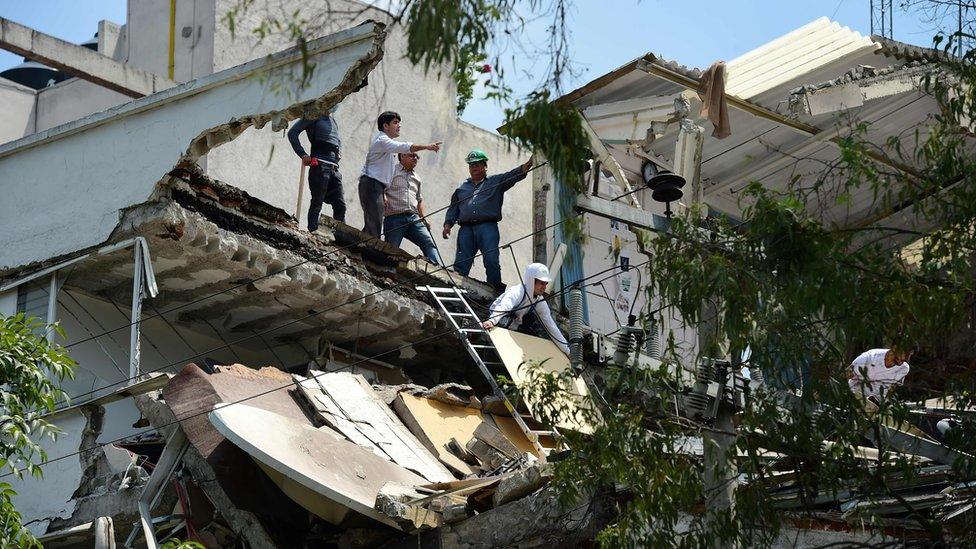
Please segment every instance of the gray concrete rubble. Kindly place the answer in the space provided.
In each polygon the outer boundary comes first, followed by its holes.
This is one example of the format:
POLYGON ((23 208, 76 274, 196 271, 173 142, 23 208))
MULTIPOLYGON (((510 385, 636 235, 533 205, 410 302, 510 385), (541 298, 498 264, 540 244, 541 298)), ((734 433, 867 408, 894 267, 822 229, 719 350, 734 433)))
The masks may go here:
MULTIPOLYGON (((50 519, 44 529, 52 536, 44 545, 52 547, 71 546, 75 543, 91 543, 98 530, 92 526, 101 518, 111 516, 115 535, 124 539, 138 519, 136 504, 149 474, 134 461, 128 451, 111 444, 99 446, 95 443, 103 434, 105 407, 96 404, 82 406, 66 413, 81 417, 84 425, 76 451, 97 447, 97 451, 82 452, 73 459, 80 463, 81 474, 71 496, 71 513, 50 519)), ((176 493, 170 490, 163 494, 161 505, 171 507, 176 503, 176 493)))
MULTIPOLYGON (((562 546, 590 539, 608 518, 601 503, 582 501, 573 509, 560 509, 555 493, 545 488, 553 469, 523 456, 513 460, 488 444, 504 447, 511 454, 519 453, 517 444, 496 427, 476 429, 468 445, 478 444, 493 451, 479 467, 483 474, 431 482, 405 470, 400 477, 417 480, 376 483, 372 506, 379 515, 368 515, 342 510, 350 499, 315 482, 296 455, 294 465, 279 445, 266 450, 276 456, 272 462, 259 446, 241 445, 235 435, 222 436, 228 425, 215 429, 214 411, 253 395, 238 411, 247 415, 249 409, 277 419, 275 426, 300 423, 320 432, 317 444, 358 444, 366 454, 345 451, 346 469, 357 471, 365 483, 376 470, 376 456, 383 457, 385 469, 402 468, 403 451, 425 451, 416 445, 417 425, 395 436, 415 442, 397 450, 393 439, 386 439, 381 448, 369 442, 381 440, 380 432, 395 424, 406 429, 396 418, 396 411, 375 391, 372 407, 385 407, 385 412, 370 414, 339 398, 323 409, 307 401, 323 397, 301 392, 302 386, 313 378, 324 396, 333 390, 347 392, 351 382, 367 393, 372 390, 359 375, 308 371, 311 378, 289 375, 274 368, 253 369, 240 365, 218 366, 205 370, 191 364, 170 380, 162 390, 135 396, 136 405, 144 417, 167 438, 179 428, 190 444, 182 458, 181 481, 206 500, 210 512, 191 518, 195 529, 222 533, 227 544, 244 538, 253 547, 286 547, 318 540, 344 547, 394 547, 422 536, 444 547, 562 546), (494 460, 512 464, 510 472, 490 472, 500 466, 494 460), (334 415, 328 422, 315 419, 324 410, 334 415), (355 420, 356 429, 345 426, 355 420)), ((461 396, 471 390, 460 384, 447 384, 428 390, 413 383, 397 387, 377 386, 381 390, 426 395, 443 406, 482 412, 462 406, 471 402, 461 396)), ((338 464, 317 463, 329 476, 342 474, 338 464)), ((154 521, 166 512, 162 505, 151 510, 154 521)))

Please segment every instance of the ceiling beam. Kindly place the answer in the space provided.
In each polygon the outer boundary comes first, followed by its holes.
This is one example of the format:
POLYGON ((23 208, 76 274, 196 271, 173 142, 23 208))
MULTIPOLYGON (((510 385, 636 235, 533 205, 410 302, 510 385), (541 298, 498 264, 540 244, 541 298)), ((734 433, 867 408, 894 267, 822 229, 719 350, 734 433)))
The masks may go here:
POLYGON ((0 17, 0 48, 114 91, 132 98, 140 98, 173 86, 175 83, 161 76, 120 63, 109 57, 86 48, 40 32, 7 19, 0 17))
MULTIPOLYGON (((774 111, 740 98, 726 93, 725 98, 730 106, 739 110, 788 128, 805 135, 816 136, 824 132, 822 129, 788 117, 774 111)), ((694 78, 647 60, 640 60, 637 64, 638 69, 692 90, 697 90, 699 81, 694 78)), ((875 151, 865 151, 866 156, 873 160, 917 179, 923 177, 913 167, 889 158, 875 151)), ((843 140, 836 136, 824 140, 840 148, 843 144, 843 140)))

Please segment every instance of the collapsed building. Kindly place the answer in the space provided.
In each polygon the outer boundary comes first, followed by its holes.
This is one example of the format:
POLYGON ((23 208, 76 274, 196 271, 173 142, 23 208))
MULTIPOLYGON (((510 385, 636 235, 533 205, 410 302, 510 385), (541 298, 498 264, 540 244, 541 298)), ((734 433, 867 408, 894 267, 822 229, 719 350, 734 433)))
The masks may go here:
MULTIPOLYGON (((0 205, 6 238, 0 257, 0 313, 24 312, 63 325, 69 352, 79 363, 78 376, 65 386, 71 399, 48 418, 65 432, 45 445, 50 458, 42 478, 15 482, 17 507, 29 528, 48 546, 153 546, 168 537, 201 539, 208 547, 251 546, 428 547, 569 546, 590 541, 611 517, 612 503, 596 497, 563 509, 548 486, 550 453, 558 443, 558 428, 586 432, 588 425, 540 425, 529 401, 514 409, 494 386, 497 373, 518 380, 523 362, 545 360, 553 371, 567 371, 570 361, 546 341, 495 330, 488 341, 476 321, 494 297, 486 284, 441 268, 324 216, 322 234, 310 235, 292 213, 295 173, 262 156, 288 122, 341 105, 339 119, 370 127, 379 108, 365 109, 362 96, 377 89, 376 69, 399 32, 366 18, 307 44, 303 50, 317 69, 297 97, 275 94, 271 83, 296 76, 305 61, 298 47, 230 62, 214 15, 227 6, 219 2, 188 14, 191 39, 200 20, 210 25, 210 65, 201 67, 199 54, 163 78, 164 66, 137 68, 80 53, 83 62, 27 50, 52 65, 54 59, 87 78, 63 80, 54 86, 114 85, 111 107, 16 136, 0 147, 0 181, 6 198, 0 205), (489 347, 498 355, 487 361, 476 349, 489 347), (465 306, 451 310, 444 297, 465 306)), ((614 266, 605 302, 587 293, 583 311, 595 364, 611 359, 613 341, 606 336, 627 322, 623 314, 644 305, 642 292, 622 263, 640 254, 628 227, 666 230, 665 207, 643 190, 646 163, 683 175, 695 199, 724 214, 736 214, 731 188, 758 175, 770 185, 783 184, 797 168, 786 160, 802 150, 831 155, 832 121, 852 108, 892 120, 892 129, 919 122, 936 107, 918 85, 928 54, 819 20, 730 63, 725 99, 731 107, 732 140, 706 139, 686 91, 696 87, 700 72, 647 55, 563 97, 583 111, 600 168, 591 171, 593 194, 574 197, 542 167, 506 214, 513 254, 504 278, 517 281, 516 266, 533 260, 553 266, 558 298, 575 282, 614 266), (594 240, 585 250, 556 227, 565 201, 588 217, 594 240), (894 68, 894 77, 880 82, 848 72, 864 64, 894 68), (609 258, 600 248, 620 239, 622 253, 609 258)), ((898 516, 897 504, 850 497, 822 514, 844 531, 805 531, 820 540, 868 539, 842 513, 869 505, 898 516)), ((911 433, 905 449, 940 466, 952 457, 933 434, 911 433)), ((461 151, 473 139, 491 141, 501 159, 515 161, 498 139, 438 117, 461 151)), ((682 334, 692 357, 698 334, 675 317, 671 326, 653 327, 638 361, 654 365, 655 334, 670 329, 682 334)), ((855 223, 877 218, 864 202, 841 214, 855 223)), ((785 510, 801 505, 785 483, 776 494, 785 510)), ((585 394, 592 386, 577 378, 574 392, 585 394)), ((136 45, 134 26, 121 34, 136 45)), ((430 167, 452 175, 444 161, 430 167)))

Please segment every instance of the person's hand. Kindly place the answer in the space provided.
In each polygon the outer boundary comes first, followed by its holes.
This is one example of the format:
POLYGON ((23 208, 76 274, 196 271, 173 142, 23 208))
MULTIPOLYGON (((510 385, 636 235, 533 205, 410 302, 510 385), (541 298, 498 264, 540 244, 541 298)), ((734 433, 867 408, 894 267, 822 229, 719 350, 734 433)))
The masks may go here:
POLYGON ((482 323, 482 327, 486 330, 490 330, 496 325, 491 320, 487 320, 482 323))
POLYGON ((440 149, 442 142, 436 142, 425 146, 426 150, 432 151, 437 153, 440 149))
POLYGON ((529 160, 522 165, 522 171, 524 172, 528 172, 534 164, 534 156, 530 156, 529 160))
POLYGON ((449 238, 452 227, 452 226, 444 224, 442 234, 443 239, 447 239, 449 238))
POLYGON ((313 159, 310 155, 305 155, 301 157, 302 163, 305 166, 311 166, 312 164, 313 159))

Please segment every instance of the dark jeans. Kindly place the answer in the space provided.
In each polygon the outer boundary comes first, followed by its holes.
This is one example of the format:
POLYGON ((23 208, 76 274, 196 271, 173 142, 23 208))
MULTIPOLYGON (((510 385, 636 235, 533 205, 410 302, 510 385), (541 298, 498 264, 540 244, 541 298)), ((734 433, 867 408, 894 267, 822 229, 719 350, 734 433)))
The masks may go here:
POLYGON ((404 238, 418 246, 428 260, 438 265, 443 265, 429 230, 416 213, 404 213, 384 217, 384 237, 387 242, 398 247, 404 238))
POLYGON ((458 236, 455 269, 458 273, 467 276, 470 271, 474 258, 479 250, 482 254, 487 281, 497 292, 505 289, 501 281, 499 254, 499 248, 500 236, 497 222, 483 222, 471 225, 460 225, 458 236))
MULTIPOLYGON (((523 315, 520 325, 516 331, 525 334, 546 339, 551 339, 544 326, 536 313, 534 305, 523 315)), ((513 314, 508 314, 498 322, 498 326, 509 329, 511 323, 514 319, 513 314)))
POLYGON ((344 223, 346 210, 341 175, 333 166, 320 162, 315 166, 311 166, 308 179, 311 196, 308 212, 308 230, 313 233, 318 227, 320 213, 324 202, 332 206, 333 213, 332 217, 344 223))
POLYGON ((365 222, 364 231, 372 236, 379 237, 383 228, 384 206, 384 198, 385 186, 379 181, 363 174, 360 178, 358 191, 365 222))

